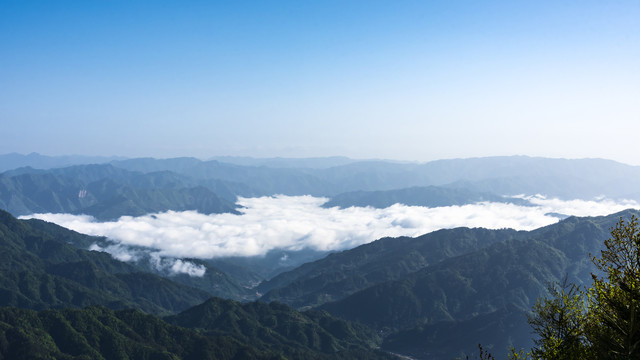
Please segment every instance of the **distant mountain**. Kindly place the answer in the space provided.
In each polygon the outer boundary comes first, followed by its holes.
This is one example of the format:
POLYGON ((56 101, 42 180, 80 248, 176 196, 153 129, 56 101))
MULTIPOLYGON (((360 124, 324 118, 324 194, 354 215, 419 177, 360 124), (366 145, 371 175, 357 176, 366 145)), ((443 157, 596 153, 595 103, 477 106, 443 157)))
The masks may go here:
POLYGON ((0 173, 5 171, 23 167, 30 167, 38 169, 49 169, 84 164, 100 164, 118 160, 122 160, 125 158, 119 157, 83 156, 78 155, 60 156, 49 156, 33 153, 26 155, 15 153, 6 154, 0 155, 0 173))
POLYGON ((640 200, 637 196, 640 185, 640 167, 628 165, 604 159, 556 159, 520 156, 440 160, 419 164, 407 164, 378 161, 358 162, 312 172, 319 178, 336 185, 338 192, 390 190, 429 185, 448 186, 501 195, 538 194, 567 199, 590 199, 601 195, 613 198, 628 198, 640 200))
POLYGON ((132 171, 139 171, 145 173, 159 171, 170 171, 182 174, 198 180, 209 180, 213 179, 244 184, 253 191, 253 196, 262 196, 278 194, 293 195, 322 195, 334 192, 332 184, 312 174, 307 173, 305 169, 291 168, 271 168, 263 166, 244 166, 225 163, 213 160, 204 162, 193 158, 159 159, 146 158, 111 162, 114 166, 132 171))
POLYGON ((501 196, 540 194, 565 199, 591 199, 599 196, 640 200, 640 167, 599 159, 569 160, 514 156, 465 159, 441 160, 421 164, 383 161, 352 161, 341 158, 309 159, 252 159, 220 158, 237 162, 233 164, 214 160, 204 161, 192 158, 157 159, 149 158, 114 160, 107 164, 82 165, 44 170, 29 168, 15 168, 2 174, 0 180, 0 206, 17 215, 38 209, 45 210, 75 212, 100 202, 106 205, 87 210, 102 218, 124 215, 136 215, 151 211, 191 209, 210 213, 231 211, 238 196, 246 197, 267 196, 278 194, 323 196, 333 198, 327 206, 367 205, 381 207, 397 202, 413 205, 437 206, 441 204, 452 205, 487 200, 505 202, 501 196), (87 190, 87 196, 81 202, 77 195, 83 190, 87 190))
POLYGON ((261 166, 273 168, 301 168, 322 169, 349 164, 359 161, 341 156, 327 157, 303 158, 281 158, 283 157, 267 158, 239 157, 232 156, 220 156, 209 159, 225 163, 246 166, 261 166))
POLYGON ((276 194, 297 195, 334 196, 341 193, 359 191, 387 191, 414 187, 437 186, 503 195, 539 194, 566 199, 590 199, 601 195, 613 198, 627 198, 640 200, 637 190, 640 186, 640 167, 622 164, 614 161, 599 159, 555 159, 518 156, 441 160, 424 163, 405 163, 377 160, 357 161, 329 167, 318 166, 310 167, 301 159, 296 167, 294 162, 283 161, 289 166, 283 167, 274 166, 266 159, 251 161, 238 161, 234 164, 217 161, 202 161, 192 158, 160 159, 132 159, 112 162, 113 166, 144 173, 167 170, 198 179, 215 179, 243 184, 254 191, 254 195, 271 195, 276 194))
POLYGON ((322 206, 328 208, 337 206, 341 208, 345 208, 353 206, 362 207, 386 208, 397 203, 412 206, 436 207, 445 206, 463 205, 484 202, 513 203, 519 205, 529 205, 528 201, 522 199, 500 196, 487 192, 480 192, 471 190, 464 188, 452 188, 433 186, 427 186, 423 187, 414 187, 402 189, 381 191, 363 191, 349 192, 336 195, 322 206))
POLYGON ((205 214, 227 212, 236 213, 236 206, 230 201, 222 198, 210 190, 190 180, 169 172, 144 174, 124 170, 108 165, 82 165, 47 171, 28 169, 22 169, 0 174, 0 208, 8 211, 16 216, 37 213, 61 213, 88 214, 102 220, 114 219, 124 215, 137 216, 170 210, 180 211, 185 210, 195 210, 205 214))
MULTIPOLYGON (((632 214, 639 215, 638 211, 626 211, 603 217, 569 218, 556 224, 532 231, 512 233, 512 238, 490 244, 475 251, 446 259, 394 280, 373 285, 335 302, 323 304, 320 308, 345 319, 362 322, 384 332, 402 331, 386 338, 382 348, 424 359, 450 359, 463 351, 471 355, 479 342, 486 346, 493 346, 492 354, 498 358, 506 357, 504 345, 510 342, 517 347, 530 346, 530 332, 525 316, 538 297, 545 295, 548 282, 559 281, 566 276, 574 283, 590 283, 590 273, 595 271, 588 254, 599 251, 608 237, 610 228, 622 217, 627 218, 632 214), (461 336, 449 338, 444 335, 455 333, 461 336), (462 338, 469 342, 461 343, 462 338)), ((440 237, 459 230, 441 230, 440 237)), ((470 234, 483 230, 471 228, 470 234)))

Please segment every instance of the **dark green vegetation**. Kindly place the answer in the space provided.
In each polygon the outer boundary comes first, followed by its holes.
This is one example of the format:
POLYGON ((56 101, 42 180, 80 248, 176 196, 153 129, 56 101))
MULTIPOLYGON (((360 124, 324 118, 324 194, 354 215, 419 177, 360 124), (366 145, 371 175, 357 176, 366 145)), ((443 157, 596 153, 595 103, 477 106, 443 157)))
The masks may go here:
POLYGON ((210 297, 209 293, 148 273, 140 272, 138 268, 115 260, 108 254, 78 249, 72 246, 95 242, 95 239, 37 220, 21 221, 0 210, 0 359, 179 359, 389 359, 390 355, 372 349, 381 341, 377 334, 366 327, 335 318, 324 312, 313 311, 301 313, 283 304, 249 303, 245 304, 210 297), (155 316, 139 311, 165 316, 184 310, 184 312, 166 318, 172 325, 155 316))
MULTIPOLYGON (((235 329, 222 335, 213 335, 197 330, 171 325, 159 318, 136 310, 125 310, 115 311, 102 307, 89 307, 84 309, 44 310, 39 312, 14 308, 0 308, 0 359, 195 359, 339 359, 388 359, 393 358, 386 354, 343 342, 352 347, 348 350, 336 351, 332 349, 313 350, 294 340, 289 340, 286 344, 272 343, 248 343, 236 340, 243 337, 242 332, 251 333, 259 330, 252 328, 235 329)), ((280 321, 279 317, 274 317, 274 321, 280 321)), ((332 345, 329 339, 326 344, 332 345)))
POLYGON ((270 352, 262 352, 226 337, 206 337, 195 331, 170 325, 158 318, 135 310, 127 310, 115 311, 100 307, 90 307, 85 309, 47 310, 39 312, 13 308, 0 308, 0 358, 5 359, 241 359, 281 359, 277 354, 270 352))
POLYGON ((175 316, 166 317, 167 322, 187 328, 201 329, 207 335, 228 336, 261 349, 271 349, 289 356, 292 349, 302 349, 331 354, 353 350, 357 353, 364 349, 374 347, 378 344, 380 339, 374 331, 364 326, 347 322, 331 316, 325 312, 313 311, 299 312, 283 304, 273 302, 269 304, 261 302, 254 302, 241 304, 233 301, 216 298, 211 298, 204 303, 189 309, 175 316))

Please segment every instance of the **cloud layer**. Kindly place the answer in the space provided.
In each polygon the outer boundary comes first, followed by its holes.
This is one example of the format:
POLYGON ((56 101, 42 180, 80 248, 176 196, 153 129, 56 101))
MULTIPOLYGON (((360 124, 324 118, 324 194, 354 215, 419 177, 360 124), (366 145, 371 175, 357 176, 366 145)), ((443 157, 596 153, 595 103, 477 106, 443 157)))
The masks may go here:
POLYGON ((640 208, 639 204, 633 201, 615 201, 604 199, 590 201, 580 200, 565 201, 537 196, 524 197, 534 206, 521 206, 510 204, 485 202, 476 204, 430 208, 397 204, 384 209, 353 207, 344 209, 334 208, 325 209, 320 206, 328 199, 309 196, 274 196, 276 197, 242 198, 237 202, 244 207, 241 215, 225 214, 204 215, 193 211, 177 212, 171 211, 138 217, 125 216, 113 222, 98 222, 90 216, 62 214, 35 214, 27 217, 49 221, 82 233, 107 237, 114 242, 113 246, 95 249, 109 252, 121 260, 135 260, 135 253, 126 250, 130 246, 147 248, 159 257, 158 266, 194 275, 203 274, 205 270, 189 262, 176 262, 166 263, 160 258, 197 258, 206 259, 229 256, 250 256, 263 255, 273 249, 296 250, 307 248, 322 250, 337 250, 351 248, 387 236, 416 236, 439 229, 457 227, 512 228, 520 230, 530 230, 557 222, 559 218, 552 214, 587 216, 605 215, 629 208, 640 208))

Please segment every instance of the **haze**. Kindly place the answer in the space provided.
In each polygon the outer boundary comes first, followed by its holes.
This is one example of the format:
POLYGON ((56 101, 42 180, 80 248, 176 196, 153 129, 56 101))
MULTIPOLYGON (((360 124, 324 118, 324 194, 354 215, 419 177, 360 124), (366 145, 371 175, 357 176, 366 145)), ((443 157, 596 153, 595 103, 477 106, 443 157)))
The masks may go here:
POLYGON ((640 124, 640 3, 636 1, 401 1, 242 2, 200 1, 150 3, 138 1, 81 2, 63 1, 6 1, 0 6, 0 152, 168 157, 193 156, 204 158, 223 155, 300 157, 341 155, 356 158, 378 158, 425 161, 446 158, 518 154, 536 156, 573 158, 600 157, 640 166, 636 150, 640 124))

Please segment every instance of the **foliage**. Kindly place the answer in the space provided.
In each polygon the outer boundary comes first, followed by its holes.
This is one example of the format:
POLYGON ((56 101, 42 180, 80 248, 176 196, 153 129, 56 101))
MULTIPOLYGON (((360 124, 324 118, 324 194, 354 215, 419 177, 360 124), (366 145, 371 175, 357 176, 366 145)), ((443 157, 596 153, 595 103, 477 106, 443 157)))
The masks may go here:
POLYGON ((593 277, 593 285, 590 291, 591 297, 590 307, 591 321, 589 332, 590 339, 593 343, 594 349, 600 357, 610 359, 631 359, 640 358, 640 230, 637 217, 633 216, 629 221, 621 220, 611 232, 611 237, 605 241, 605 249, 601 251, 601 256, 592 258, 594 262, 603 275, 593 277))
POLYGON ((536 359, 551 360, 579 360, 589 358, 589 345, 586 339, 585 329, 587 322, 587 315, 583 293, 577 285, 571 284, 566 277, 561 284, 555 283, 549 286, 550 298, 539 299, 533 307, 533 313, 528 319, 534 333, 539 337, 534 340, 535 346, 532 350, 532 354, 536 359))
POLYGON ((611 236, 604 243, 604 248, 600 253, 600 257, 594 256, 592 260, 601 275, 592 274, 593 284, 585 293, 575 285, 566 282, 550 287, 550 298, 539 300, 533 308, 533 313, 529 321, 537 338, 531 355, 536 359, 636 359, 640 358, 640 229, 637 217, 632 213, 630 220, 620 219, 610 232, 611 236))

